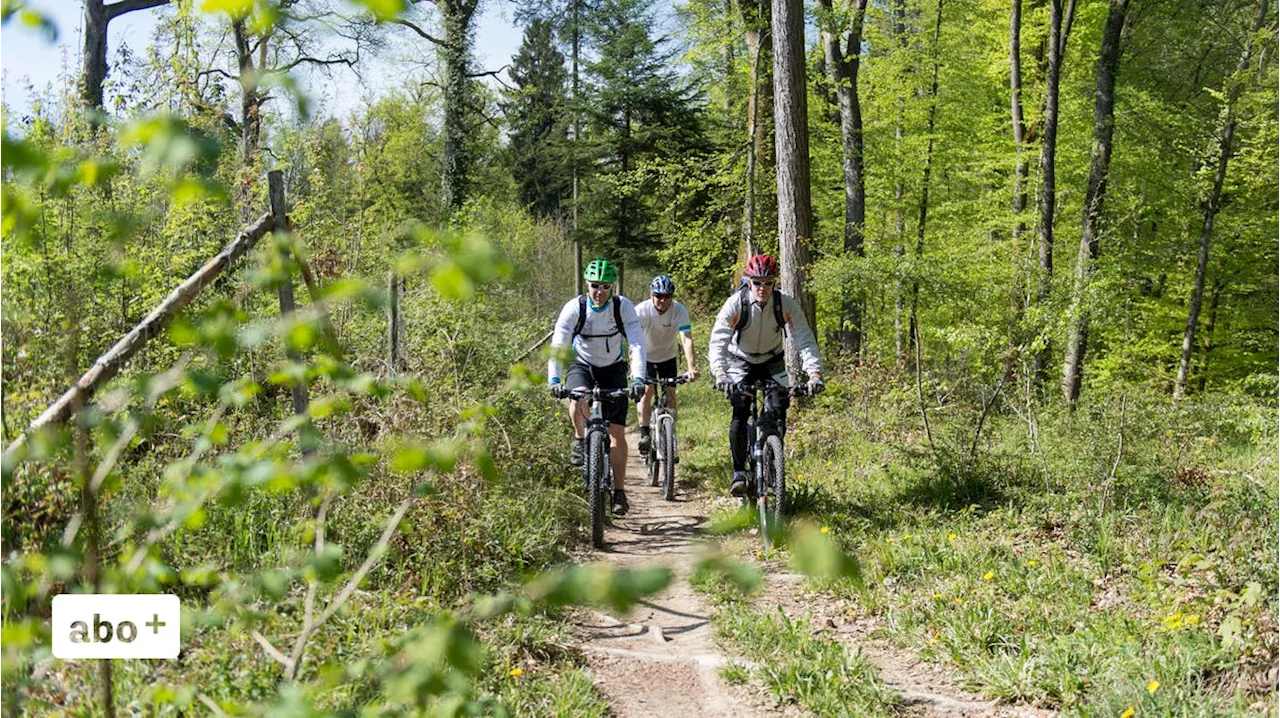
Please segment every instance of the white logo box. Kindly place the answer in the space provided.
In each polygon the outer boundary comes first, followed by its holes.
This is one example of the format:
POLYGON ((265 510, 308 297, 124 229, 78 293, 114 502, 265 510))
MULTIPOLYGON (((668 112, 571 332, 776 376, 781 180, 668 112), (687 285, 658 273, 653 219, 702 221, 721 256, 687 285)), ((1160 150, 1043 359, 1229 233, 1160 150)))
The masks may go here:
POLYGON ((175 659, 179 656, 181 635, 180 624, 181 613, 179 596, 169 594, 59 594, 52 599, 52 653, 57 659, 175 659))

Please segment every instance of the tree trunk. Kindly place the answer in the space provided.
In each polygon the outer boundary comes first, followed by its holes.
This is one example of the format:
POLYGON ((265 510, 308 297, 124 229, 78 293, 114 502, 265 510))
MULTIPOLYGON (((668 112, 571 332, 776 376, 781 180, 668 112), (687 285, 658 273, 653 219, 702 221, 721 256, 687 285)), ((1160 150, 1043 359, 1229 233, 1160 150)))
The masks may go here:
POLYGON ((402 280, 393 269, 388 276, 388 290, 389 294, 388 315, 388 361, 389 373, 394 374, 399 371, 401 364, 401 330, 400 297, 402 280))
POLYGON ((1098 256, 1102 209, 1105 199, 1109 165, 1113 147, 1115 83, 1121 48, 1122 37, 1129 0, 1112 0, 1104 27, 1095 76, 1094 139, 1084 202, 1082 235, 1076 263, 1074 293, 1069 319, 1068 338, 1063 373, 1063 392, 1068 407, 1074 409, 1080 393, 1089 327, 1088 287, 1094 263, 1098 256))
POLYGON ((1027 132, 1022 103, 1021 58, 1020 48, 1021 10, 1022 0, 1012 0, 1009 41, 1010 53, 1010 89, 1012 124, 1016 155, 1013 202, 1012 206, 1014 218, 1010 251, 1013 268, 1010 296, 1010 316, 1008 329, 1010 349, 1005 356, 1004 376, 1012 380, 1015 354, 1012 349, 1022 344, 1020 325, 1022 320, 1024 303, 1023 264, 1026 223, 1023 215, 1027 204, 1027 184, 1029 169, 1025 153, 1027 132))
MULTIPOLYGON (((897 168, 895 168, 896 179, 894 187, 895 241, 893 249, 894 257, 894 318, 895 364, 903 365, 907 343, 912 340, 906 336, 904 319, 905 311, 905 289, 901 274, 905 249, 905 215, 903 205, 905 197, 905 185, 902 178, 902 167, 903 157, 902 146, 904 131, 904 98, 899 94, 897 107, 898 112, 894 130, 894 144, 897 168)), ((892 7, 894 37, 900 49, 905 53, 907 47, 904 0, 894 0, 892 7)))
POLYGON ((167 4, 170 0, 122 0, 111 5, 105 5, 103 0, 84 0, 84 31, 82 51, 82 73, 80 83, 81 101, 88 110, 102 110, 104 98, 103 86, 107 75, 108 30, 110 22, 116 17, 134 11, 152 8, 167 4))
MULTIPOLYGON (((927 142, 922 181, 922 187, 917 219, 917 238, 915 250, 915 262, 917 271, 922 265, 931 173, 932 156, 934 145, 934 132, 936 119, 939 66, 940 62, 939 45, 943 5, 942 0, 938 0, 933 41, 933 59, 931 83, 928 98, 929 105, 927 115, 926 130, 927 142)), ((910 337, 919 337, 918 322, 918 308, 919 278, 913 275, 910 299, 910 337)))
POLYGON ((446 216, 452 216, 462 208, 467 199, 471 158, 464 119, 467 115, 470 84, 469 69, 472 34, 472 19, 476 6, 476 0, 445 0, 440 4, 444 23, 444 38, 440 48, 444 57, 445 73, 443 133, 444 137, 443 155, 442 202, 446 216))
POLYGON ((1203 294, 1210 247, 1216 214, 1220 208, 1222 189, 1229 159, 1232 153, 1233 137, 1237 121, 1233 110, 1239 96, 1244 74, 1248 69, 1254 41, 1264 22, 1267 11, 1267 0, 1261 0, 1235 74, 1227 79, 1228 90, 1223 125, 1220 131, 1220 148, 1215 177, 1211 193, 1203 205, 1203 220, 1196 274, 1182 346, 1181 357, 1173 391, 1173 399, 1180 399, 1185 392, 1203 294))
MULTIPOLYGON (((1062 0, 1049 0, 1049 12, 1048 59, 1046 71, 1046 90, 1040 162, 1042 178, 1039 202, 1038 253, 1039 264, 1036 279, 1036 304, 1042 308, 1049 302, 1052 286, 1053 264, 1053 227, 1056 205, 1055 170, 1059 88, 1063 48, 1063 15, 1062 0)), ((1032 371, 1037 387, 1042 388, 1045 380, 1051 349, 1051 339, 1048 335, 1048 328, 1043 323, 1039 328, 1041 345, 1033 358, 1032 371)))
POLYGON ((746 178, 746 195, 744 199, 744 237, 748 257, 761 252, 760 229, 771 219, 765 196, 759 190, 761 179, 773 164, 773 157, 770 151, 770 121, 773 109, 771 101, 772 65, 771 7, 768 0, 739 0, 739 9, 746 32, 749 59, 750 85, 748 89, 748 142, 746 178), (771 88, 763 93, 762 88, 771 88))
POLYGON ((760 29, 748 28, 746 34, 748 48, 749 82, 747 103, 748 135, 745 175, 744 224, 744 239, 748 258, 756 254, 755 229, 756 199, 756 179, 757 149, 761 132, 758 107, 759 89, 759 69, 761 49, 760 29))
MULTIPOLYGON (((842 141, 842 163, 845 199, 844 252, 860 258, 866 256, 864 242, 866 199, 862 116, 858 87, 862 31, 868 0, 855 0, 847 42, 842 47, 839 35, 834 28, 823 31, 826 60, 830 67, 839 109, 842 141)), ((857 361, 862 351, 862 323, 863 307, 861 298, 846 298, 842 306, 839 339, 846 352, 857 361)), ((831 0, 819 0, 819 4, 829 16, 833 11, 831 0)))
POLYGON ((1225 282, 1219 279, 1214 282, 1210 297, 1210 301, 1201 348, 1197 386, 1199 392, 1204 392, 1207 384, 1207 373, 1209 366, 1210 353, 1214 347, 1214 332, 1221 294, 1225 286, 1225 282))
MULTIPOLYGON (((806 285, 810 256, 809 242, 812 235, 807 97, 805 74, 803 8, 800 0, 772 0, 774 43, 774 68, 775 140, 777 164, 778 237, 783 289, 798 301, 805 316, 816 330, 814 300, 806 285)), ((794 341, 787 341, 787 365, 792 372, 800 367, 794 341)))
POLYGON ((579 149, 581 130, 581 116, 579 102, 579 64, 581 37, 580 14, 581 0, 572 0, 572 26, 571 57, 573 130, 572 161, 572 232, 575 264, 574 273, 578 295, 584 294, 583 265, 583 254, 579 232, 579 149))

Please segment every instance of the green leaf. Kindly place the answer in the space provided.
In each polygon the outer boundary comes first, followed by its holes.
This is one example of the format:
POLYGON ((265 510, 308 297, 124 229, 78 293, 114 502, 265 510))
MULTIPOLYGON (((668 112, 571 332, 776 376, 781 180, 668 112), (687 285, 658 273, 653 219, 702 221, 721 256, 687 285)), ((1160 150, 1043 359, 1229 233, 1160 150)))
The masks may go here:
POLYGON ((431 279, 434 286, 445 298, 456 301, 470 300, 475 294, 475 286, 470 276, 456 262, 448 261, 435 266, 431 273, 431 279))
POLYGON ((855 558, 845 553, 830 534, 823 533, 811 525, 804 525, 797 527, 791 542, 792 563, 796 570, 813 578, 824 580, 834 580, 847 579, 852 580, 857 587, 862 588, 862 578, 860 566, 855 558))
POLYGON ((379 22, 385 21, 396 18, 404 11, 405 5, 404 0, 355 0, 356 3, 365 7, 370 11, 379 22))

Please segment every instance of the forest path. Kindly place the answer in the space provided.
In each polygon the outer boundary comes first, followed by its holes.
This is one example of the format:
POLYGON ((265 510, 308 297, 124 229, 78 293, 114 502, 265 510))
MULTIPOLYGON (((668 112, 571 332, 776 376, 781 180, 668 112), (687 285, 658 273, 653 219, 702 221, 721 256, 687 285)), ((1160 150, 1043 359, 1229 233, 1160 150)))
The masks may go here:
MULTIPOLYGON (((648 486, 643 462, 634 453, 637 437, 631 433, 627 488, 630 509, 627 516, 613 519, 606 532, 605 549, 584 554, 583 561, 606 561, 624 567, 664 565, 676 574, 670 587, 650 600, 642 601, 629 615, 617 617, 600 612, 580 612, 573 627, 597 687, 610 705, 612 716, 647 718, 703 716, 799 716, 804 711, 793 705, 777 706, 758 685, 731 685, 719 676, 718 669, 730 661, 716 644, 710 623, 712 608, 690 582, 704 539, 703 532, 714 502, 701 492, 681 486, 675 502, 663 501, 658 488, 648 486)), ((1054 713, 1027 707, 1003 705, 960 690, 957 680, 946 670, 923 662, 911 652, 871 637, 875 617, 851 618, 847 606, 803 591, 803 577, 766 564, 766 580, 758 605, 781 608, 788 616, 809 618, 824 638, 840 641, 876 666, 880 678, 902 697, 903 716, 962 716, 970 718, 1042 717, 1054 713)))

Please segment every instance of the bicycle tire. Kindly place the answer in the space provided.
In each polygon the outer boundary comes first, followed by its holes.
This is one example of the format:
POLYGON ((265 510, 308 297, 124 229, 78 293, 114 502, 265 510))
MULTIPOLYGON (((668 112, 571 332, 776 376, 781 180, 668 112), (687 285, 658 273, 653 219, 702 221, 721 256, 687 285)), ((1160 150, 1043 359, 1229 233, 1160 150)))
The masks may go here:
POLYGON ((765 534, 766 547, 772 544, 773 537, 781 530, 783 517, 785 510, 785 469, 782 438, 776 435, 765 436, 763 452, 763 468, 765 483, 765 500, 761 502, 761 522, 762 530, 765 534))
MULTIPOLYGON (((658 465, 657 451, 652 449, 644 456, 646 467, 646 472, 650 487, 656 487, 660 485, 660 468, 658 465)), ((654 437, 655 441, 657 437, 654 437)))
POLYGON ((659 423, 659 454, 660 472, 662 480, 662 495, 665 501, 674 501, 676 493, 675 484, 675 462, 676 440, 674 419, 668 415, 664 415, 659 423))
POLYGON ((606 438, 603 432, 595 431, 590 434, 588 440, 586 463, 588 468, 589 484, 588 498, 591 526, 592 545, 596 548, 602 548, 604 544, 605 517, 609 500, 608 487, 604 485, 606 477, 606 438))

